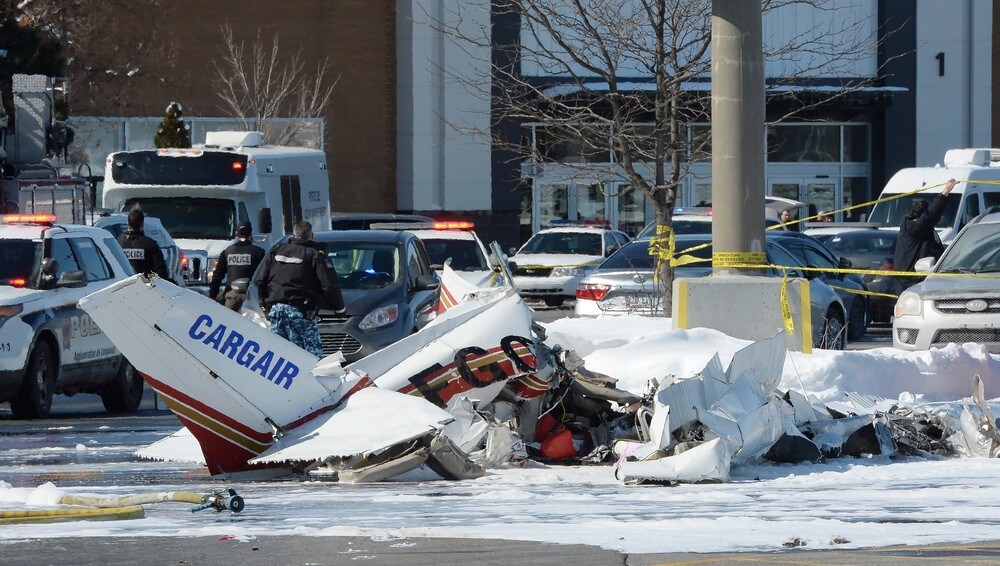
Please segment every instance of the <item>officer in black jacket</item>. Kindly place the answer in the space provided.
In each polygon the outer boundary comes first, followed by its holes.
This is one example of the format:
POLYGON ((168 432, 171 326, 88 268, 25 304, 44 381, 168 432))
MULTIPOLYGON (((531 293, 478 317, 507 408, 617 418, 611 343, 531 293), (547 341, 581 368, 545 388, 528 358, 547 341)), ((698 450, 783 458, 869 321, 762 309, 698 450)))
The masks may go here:
POLYGON ((218 296, 223 278, 227 281, 225 302, 228 307, 236 310, 240 307, 234 304, 237 298, 228 296, 234 281, 245 278, 250 279, 263 259, 265 254, 264 250, 252 243, 252 225, 248 222, 244 222, 239 225, 236 232, 239 240, 229 246, 221 253, 210 283, 209 297, 219 300, 218 296))
POLYGON ((321 309, 333 310, 339 314, 346 312, 345 306, 336 276, 324 252, 312 240, 313 234, 310 222, 300 221, 293 228, 293 236, 288 242, 276 246, 267 254, 257 283, 261 305, 268 317, 271 331, 318 356, 323 355, 317 323, 314 319, 316 312, 321 309))
POLYGON ((128 231, 118 236, 118 241, 135 273, 144 275, 155 274, 165 280, 174 282, 169 276, 162 251, 156 242, 144 234, 144 213, 138 209, 134 209, 129 213, 127 223, 128 231))
MULTIPOLYGON (((918 259, 933 256, 936 261, 944 250, 936 233, 935 226, 943 215, 948 196, 957 183, 953 178, 945 183, 941 192, 930 201, 918 200, 913 203, 911 210, 901 223, 894 253, 894 271, 912 272, 918 259)), ((904 277, 902 283, 905 288, 921 280, 913 277, 904 277)))

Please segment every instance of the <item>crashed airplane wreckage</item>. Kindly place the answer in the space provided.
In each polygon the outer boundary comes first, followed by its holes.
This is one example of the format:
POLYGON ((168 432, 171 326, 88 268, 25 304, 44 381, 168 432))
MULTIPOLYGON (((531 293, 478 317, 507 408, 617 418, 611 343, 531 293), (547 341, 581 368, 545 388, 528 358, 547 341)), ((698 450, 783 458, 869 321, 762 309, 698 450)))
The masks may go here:
POLYGON ((347 481, 373 481, 398 475, 423 463, 447 480, 482 476, 483 467, 472 462, 457 442, 477 442, 490 431, 476 423, 474 408, 490 403, 508 386, 523 400, 546 392, 553 372, 537 357, 530 310, 513 290, 500 288, 465 298, 415 334, 345 367, 339 353, 320 359, 244 317, 208 299, 164 281, 137 275, 88 296, 79 304, 96 321, 200 444, 205 461, 212 476, 275 477, 291 473, 324 469, 347 481), (466 424, 466 429, 445 433, 447 424, 466 424))
POLYGON ((842 403, 822 403, 800 392, 777 390, 786 354, 782 336, 752 344, 735 355, 726 371, 716 355, 696 376, 668 376, 642 396, 618 390, 615 379, 585 370, 582 359, 558 346, 546 347, 542 328, 532 326, 530 309, 510 287, 481 289, 462 284, 446 267, 443 271, 450 307, 417 333, 345 367, 338 353, 321 359, 209 299, 157 279, 135 276, 88 296, 80 303, 185 425, 186 429, 149 447, 143 455, 164 458, 154 447, 183 445, 193 437, 212 476, 264 478, 300 473, 347 482, 368 482, 394 478, 418 468, 445 479, 474 479, 491 467, 523 464, 528 457, 547 463, 614 463, 615 474, 623 483, 728 481, 731 465, 760 460, 799 462, 834 457, 884 454, 998 456, 1000 436, 982 396, 982 382, 974 392, 975 407, 966 407, 959 419, 854 394, 842 403))
POLYGON ((827 458, 890 455, 927 457, 953 455, 992 457, 1000 456, 1000 438, 995 421, 983 397, 983 383, 977 374, 973 380, 974 409, 965 405, 959 419, 923 408, 901 405, 895 401, 849 394, 846 402, 824 403, 796 391, 777 390, 787 352, 780 334, 737 351, 725 372, 716 354, 699 374, 680 380, 671 376, 653 387, 651 410, 642 409, 639 416, 640 427, 646 432, 648 442, 620 441, 615 445, 617 478, 624 483, 665 483, 728 482, 731 465, 762 461, 793 463, 816 462, 827 458))

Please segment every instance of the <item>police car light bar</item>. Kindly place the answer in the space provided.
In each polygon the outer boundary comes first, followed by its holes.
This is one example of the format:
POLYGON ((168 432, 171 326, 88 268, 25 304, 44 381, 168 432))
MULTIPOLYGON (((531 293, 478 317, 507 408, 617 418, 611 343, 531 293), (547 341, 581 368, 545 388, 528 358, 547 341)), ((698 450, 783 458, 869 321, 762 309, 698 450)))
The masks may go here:
POLYGON ((16 214, 0 215, 0 222, 8 223, 44 224, 49 225, 54 224, 56 220, 56 216, 51 214, 28 214, 24 215, 16 214))
POLYGON ((470 230, 474 228, 474 223, 465 221, 440 221, 431 223, 425 222, 405 222, 383 223, 372 223, 368 228, 374 230, 470 230))
POLYGON ((473 222, 463 221, 442 221, 433 223, 433 229, 440 230, 472 230, 475 226, 473 222))

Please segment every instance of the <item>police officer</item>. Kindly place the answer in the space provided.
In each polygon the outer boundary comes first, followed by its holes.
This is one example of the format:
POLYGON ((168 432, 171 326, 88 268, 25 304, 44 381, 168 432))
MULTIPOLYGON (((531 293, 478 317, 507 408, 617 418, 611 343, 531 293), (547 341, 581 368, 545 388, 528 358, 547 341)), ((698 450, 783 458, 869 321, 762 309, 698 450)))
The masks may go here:
POLYGON ((238 310, 243 298, 232 290, 232 285, 234 281, 245 278, 250 279, 263 259, 265 254, 264 250, 252 243, 252 225, 248 222, 243 222, 238 226, 236 234, 239 240, 228 247, 221 253, 213 274, 210 286, 209 296, 217 301, 223 277, 227 280, 226 292, 223 302, 229 309, 238 310))
POLYGON ((118 236, 118 241, 135 273, 144 275, 155 274, 165 280, 173 282, 168 274, 162 251, 154 240, 144 235, 144 213, 138 209, 134 209, 129 213, 127 223, 128 231, 118 236))
POLYGON ((336 275, 325 254, 314 242, 312 227, 309 222, 301 221, 293 226, 293 236, 288 242, 276 246, 267 254, 257 283, 261 304, 268 316, 271 331, 289 340, 317 356, 323 355, 317 323, 314 319, 316 312, 321 309, 333 310, 342 315, 346 310, 336 275))

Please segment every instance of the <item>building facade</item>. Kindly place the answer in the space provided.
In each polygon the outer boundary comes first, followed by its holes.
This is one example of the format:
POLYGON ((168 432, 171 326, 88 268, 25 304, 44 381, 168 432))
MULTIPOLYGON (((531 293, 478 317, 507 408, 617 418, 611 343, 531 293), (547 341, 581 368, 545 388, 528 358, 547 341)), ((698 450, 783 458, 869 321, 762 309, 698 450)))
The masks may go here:
MULTIPOLYGON (((652 217, 650 207, 639 193, 616 197, 624 180, 611 174, 586 176, 587 168, 614 172, 616 152, 584 152, 547 142, 549 124, 502 116, 495 102, 491 65, 512 64, 537 87, 566 87, 566 76, 494 46, 541 41, 525 33, 516 15, 497 12, 497 3, 484 0, 449 2, 442 0, 290 0, 279 5, 257 0, 218 0, 209 3, 180 0, 171 3, 171 34, 178 48, 176 76, 163 87, 132 92, 134 117, 160 116, 170 101, 182 102, 186 116, 208 128, 225 122, 204 119, 221 116, 210 66, 220 47, 222 25, 227 21, 239 41, 278 36, 285 47, 301 48, 306 69, 328 60, 339 81, 322 126, 322 144, 328 155, 334 211, 418 212, 440 217, 475 220, 484 239, 497 239, 505 247, 519 244, 528 234, 557 219, 606 223, 633 233, 652 217), (531 160, 497 142, 519 138, 537 157, 531 160)), ((992 87, 995 13, 989 0, 842 2, 831 0, 826 11, 794 4, 765 15, 764 41, 771 47, 815 31, 825 31, 826 45, 835 45, 844 29, 873 35, 872 47, 846 63, 809 61, 805 50, 766 63, 767 86, 773 96, 789 85, 788 75, 805 75, 812 96, 819 97, 853 78, 867 79, 866 87, 790 119, 780 120, 787 110, 776 95, 768 105, 768 145, 765 192, 806 201, 832 211, 873 199, 891 174, 903 167, 938 163, 948 148, 992 145, 992 87)), ((681 185, 680 205, 711 201, 711 162, 700 152, 689 156, 691 166, 681 185)), ((109 128, 88 158, 99 163, 101 148, 127 143, 125 130, 109 128)), ((709 128, 707 119, 683 124, 692 139, 709 128)), ((649 79, 637 71, 629 78, 637 90, 649 79)), ((131 127, 150 130, 156 121, 130 120, 131 127)), ((837 215, 841 219, 857 219, 863 210, 837 215)), ((709 88, 710 76, 698 88, 709 88)))

